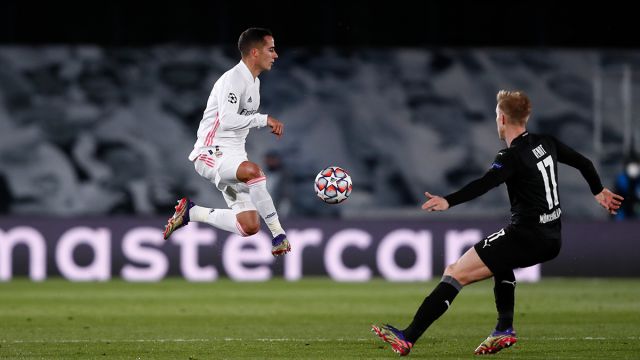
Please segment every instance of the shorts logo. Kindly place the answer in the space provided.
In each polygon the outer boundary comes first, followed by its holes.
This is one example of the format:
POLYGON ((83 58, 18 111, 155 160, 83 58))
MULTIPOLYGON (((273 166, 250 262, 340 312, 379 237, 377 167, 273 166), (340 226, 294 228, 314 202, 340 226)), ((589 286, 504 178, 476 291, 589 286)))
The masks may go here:
POLYGON ((502 229, 501 230, 497 232, 492 234, 485 239, 484 240, 484 244, 482 248, 489 247, 491 246, 491 242, 495 240, 501 236, 505 235, 505 231, 506 230, 502 229))
POLYGON ((237 102, 237 98, 235 94, 233 93, 229 93, 228 97, 228 101, 232 104, 238 103, 237 102))
POLYGON ((276 212, 273 212, 269 214, 264 218, 267 219, 276 215, 276 212))

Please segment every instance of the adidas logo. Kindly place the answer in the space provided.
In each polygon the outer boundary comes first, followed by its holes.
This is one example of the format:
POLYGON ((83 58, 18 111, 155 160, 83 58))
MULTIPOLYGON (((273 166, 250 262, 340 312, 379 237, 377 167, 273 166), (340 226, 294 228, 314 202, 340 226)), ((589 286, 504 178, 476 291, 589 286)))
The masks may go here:
POLYGON ((252 101, 252 99, 250 96, 247 101, 249 103, 253 102, 252 101))

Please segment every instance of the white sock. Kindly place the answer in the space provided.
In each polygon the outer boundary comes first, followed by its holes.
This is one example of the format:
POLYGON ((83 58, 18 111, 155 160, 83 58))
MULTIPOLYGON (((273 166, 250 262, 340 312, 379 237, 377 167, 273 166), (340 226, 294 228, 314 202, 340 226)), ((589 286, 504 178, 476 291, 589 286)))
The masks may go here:
POLYGON ((267 190, 266 183, 266 176, 248 181, 247 184, 249 188, 249 193, 252 201, 261 217, 262 217, 272 233, 273 237, 285 233, 279 221, 279 218, 271 197, 267 190))
POLYGON ((243 236, 247 235, 240 229, 235 213, 229 209, 215 209, 207 208, 195 205, 189 211, 190 221, 203 222, 211 225, 219 229, 237 234, 243 236))

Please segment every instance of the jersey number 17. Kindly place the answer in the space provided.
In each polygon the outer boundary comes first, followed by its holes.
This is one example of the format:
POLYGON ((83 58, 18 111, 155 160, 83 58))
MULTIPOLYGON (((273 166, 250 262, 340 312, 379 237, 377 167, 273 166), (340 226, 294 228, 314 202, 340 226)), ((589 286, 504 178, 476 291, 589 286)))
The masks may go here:
POLYGON ((556 181, 555 174, 552 157, 549 155, 542 160, 537 162, 537 166, 542 176, 544 182, 546 198, 548 205, 549 209, 551 209, 559 204, 557 192, 557 185, 556 181))

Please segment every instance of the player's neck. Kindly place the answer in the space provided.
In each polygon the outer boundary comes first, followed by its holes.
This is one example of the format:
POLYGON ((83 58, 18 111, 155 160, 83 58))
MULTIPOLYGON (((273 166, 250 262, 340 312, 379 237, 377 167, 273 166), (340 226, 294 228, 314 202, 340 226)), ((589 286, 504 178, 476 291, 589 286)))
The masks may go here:
POLYGON ((515 138, 519 136, 526 131, 526 128, 518 126, 519 127, 507 127, 505 130, 505 141, 507 145, 507 147, 510 147, 512 142, 515 138))
POLYGON ((243 58, 242 60, 252 74, 254 81, 259 75, 262 71, 256 63, 251 61, 252 60, 243 58))

